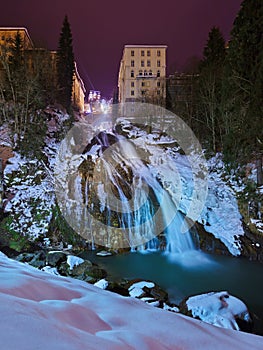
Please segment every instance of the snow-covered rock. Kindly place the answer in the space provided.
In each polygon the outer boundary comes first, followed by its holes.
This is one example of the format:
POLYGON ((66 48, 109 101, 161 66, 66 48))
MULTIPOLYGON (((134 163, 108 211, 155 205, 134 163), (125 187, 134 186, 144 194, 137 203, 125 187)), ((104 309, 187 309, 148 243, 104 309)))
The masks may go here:
POLYGON ((102 279, 100 280, 95 283, 94 282, 94 286, 95 286, 102 289, 106 289, 108 286, 108 281, 106 279, 102 279))
POLYGON ((198 317, 203 321, 220 327, 232 329, 239 330, 239 327, 235 318, 239 318, 247 322, 251 321, 249 313, 246 305, 239 299, 233 296, 229 295, 229 293, 224 291, 219 292, 212 292, 195 296, 189 298, 186 302, 188 309, 192 313, 193 317, 198 317))
POLYGON ((68 255, 67 258, 67 264, 69 265, 69 269, 72 270, 73 270, 74 266, 77 266, 83 263, 84 261, 85 260, 81 258, 76 256, 70 255, 68 255))

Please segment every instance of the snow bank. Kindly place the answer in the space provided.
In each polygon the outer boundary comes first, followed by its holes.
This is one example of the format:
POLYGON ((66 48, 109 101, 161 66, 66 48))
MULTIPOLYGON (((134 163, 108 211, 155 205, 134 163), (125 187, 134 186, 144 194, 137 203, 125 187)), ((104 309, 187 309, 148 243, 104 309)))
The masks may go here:
POLYGON ((44 350, 48 349, 67 350, 129 349, 142 350, 146 349, 197 350, 237 350, 259 350, 263 348, 263 337, 225 329, 212 326, 203 322, 174 313, 154 308, 137 299, 124 297, 98 288, 78 280, 52 275, 29 266, 9 259, 0 252, 0 311, 1 315, 0 338, 5 350, 44 350))

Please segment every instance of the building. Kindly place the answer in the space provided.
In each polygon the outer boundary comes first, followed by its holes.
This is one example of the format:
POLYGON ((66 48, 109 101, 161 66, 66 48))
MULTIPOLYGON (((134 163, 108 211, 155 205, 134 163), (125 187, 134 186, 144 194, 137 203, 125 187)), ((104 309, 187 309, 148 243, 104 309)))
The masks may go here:
POLYGON ((174 113, 183 118, 190 126, 194 115, 195 106, 196 102, 196 92, 199 75, 195 73, 195 74, 180 73, 176 72, 175 74, 170 75, 167 79, 167 108, 171 109, 174 113))
POLYGON ((84 106, 85 99, 85 95, 86 91, 83 80, 82 80, 78 71, 76 61, 75 64, 75 69, 73 78, 72 97, 72 101, 75 106, 79 109, 79 111, 83 113, 85 109, 85 104, 84 106))
POLYGON ((120 103, 127 102, 143 102, 154 103, 164 105, 166 97, 166 53, 167 45, 125 45, 122 58, 120 64, 118 80, 119 101, 120 103))
POLYGON ((3 46, 9 45, 15 40, 16 36, 18 33, 20 34, 22 46, 24 50, 30 49, 34 49, 34 45, 32 41, 26 28, 22 27, 0 27, 0 45, 3 46))
MULTIPOLYGON (((2 48, 10 46, 14 41, 18 33, 20 35, 22 48, 25 52, 25 57, 27 61, 28 66, 33 66, 31 65, 33 54, 38 54, 36 55, 41 56, 42 60, 48 60, 48 64, 50 64, 53 72, 53 81, 56 85, 56 51, 48 51, 44 49, 40 48, 36 48, 33 43, 26 28, 22 27, 0 27, 0 53, 2 48)), ((75 61, 75 69, 73 78, 72 95, 72 104, 79 109, 80 113, 84 111, 84 103, 86 90, 83 81, 80 76, 77 66, 75 61)), ((0 68, 0 79, 1 77, 1 66, 0 68)))

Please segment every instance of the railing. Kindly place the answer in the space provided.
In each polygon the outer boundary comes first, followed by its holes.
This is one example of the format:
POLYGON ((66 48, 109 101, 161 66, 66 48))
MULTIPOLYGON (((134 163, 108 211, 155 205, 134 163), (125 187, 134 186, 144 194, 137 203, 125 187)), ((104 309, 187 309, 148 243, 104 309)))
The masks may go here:
POLYGON ((160 77, 156 74, 144 74, 146 75, 142 74, 138 74, 137 76, 136 74, 136 79, 141 78, 155 78, 160 77))

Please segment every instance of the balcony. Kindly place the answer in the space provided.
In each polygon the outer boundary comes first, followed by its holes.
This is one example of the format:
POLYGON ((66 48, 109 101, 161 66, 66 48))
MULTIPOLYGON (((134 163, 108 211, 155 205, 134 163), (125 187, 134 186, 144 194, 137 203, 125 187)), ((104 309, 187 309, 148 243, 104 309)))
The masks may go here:
POLYGON ((136 75, 136 79, 143 79, 156 78, 161 77, 157 74, 152 74, 146 73, 148 74, 140 74, 136 75))

